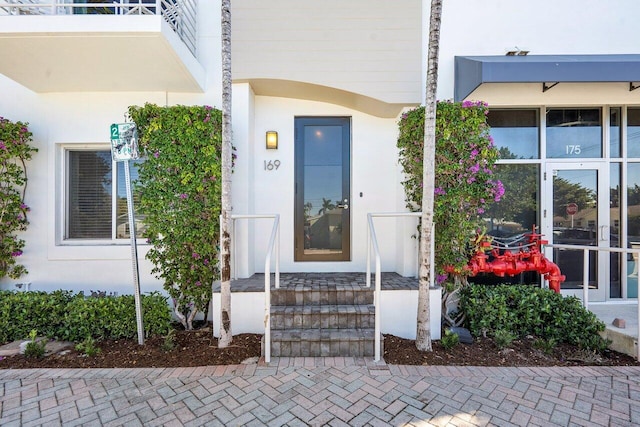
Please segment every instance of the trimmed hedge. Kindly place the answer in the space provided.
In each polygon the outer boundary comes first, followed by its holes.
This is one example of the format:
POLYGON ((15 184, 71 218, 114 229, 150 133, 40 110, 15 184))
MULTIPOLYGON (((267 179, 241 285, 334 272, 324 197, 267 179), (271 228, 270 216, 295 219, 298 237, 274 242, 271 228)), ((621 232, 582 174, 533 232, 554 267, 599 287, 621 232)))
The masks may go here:
MULTIPOLYGON (((57 339, 79 342, 89 337, 96 339, 109 339, 132 338, 137 336, 137 330, 134 299, 133 295, 95 297, 86 297, 82 292, 75 294, 69 291, 60 290, 50 293, 40 291, 26 292, 0 291, 0 343, 27 338, 31 330, 36 329, 39 335, 57 339)), ((168 332, 171 322, 171 315, 167 298, 156 292, 146 295, 142 295, 143 321, 146 336, 158 334, 164 335, 168 332)))
POLYGON ((474 336, 486 334, 493 335, 497 331, 508 331, 519 337, 531 335, 547 340, 553 340, 579 346, 581 348, 601 351, 607 347, 607 342, 598 334, 605 329, 605 324, 592 313, 582 307, 580 299, 573 297, 565 297, 550 290, 524 285, 508 285, 488 286, 475 284, 462 288, 460 306, 466 317, 466 325, 474 336))

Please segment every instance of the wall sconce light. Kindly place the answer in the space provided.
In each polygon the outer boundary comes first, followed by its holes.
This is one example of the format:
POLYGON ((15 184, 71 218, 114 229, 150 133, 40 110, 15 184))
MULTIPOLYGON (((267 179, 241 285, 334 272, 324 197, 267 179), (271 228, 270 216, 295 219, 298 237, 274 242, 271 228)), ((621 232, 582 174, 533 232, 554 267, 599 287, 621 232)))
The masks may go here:
POLYGON ((275 131, 267 131, 266 134, 266 149, 277 149, 278 147, 278 133, 275 131))

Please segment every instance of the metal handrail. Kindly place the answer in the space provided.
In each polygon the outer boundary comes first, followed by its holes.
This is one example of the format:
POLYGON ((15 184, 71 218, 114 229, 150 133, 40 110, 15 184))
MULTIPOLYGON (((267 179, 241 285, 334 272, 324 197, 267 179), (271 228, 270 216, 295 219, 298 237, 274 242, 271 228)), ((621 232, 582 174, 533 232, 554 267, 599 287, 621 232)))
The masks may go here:
MULTIPOLYGON (((592 246, 588 246, 564 244, 547 244, 543 246, 555 249, 578 250, 583 250, 583 293, 582 291, 583 306, 588 310, 589 302, 588 292, 589 290, 589 276, 590 264, 589 253, 590 251, 628 254, 637 254, 640 258, 640 248, 613 248, 592 246)), ((627 298, 627 293, 626 284, 623 285, 621 291, 623 300, 627 298)), ((640 323, 640 298, 638 298, 637 305, 638 305, 637 314, 640 323)), ((636 359, 640 361, 640 345, 638 345, 637 350, 636 359)), ((640 324, 638 328, 637 342, 640 343, 640 324)))
POLYGON ((197 26, 196 13, 196 0, 157 0, 148 3, 136 2, 125 2, 121 0, 109 0, 89 2, 88 1, 67 3, 63 0, 0 0, 0 16, 5 15, 74 15, 76 10, 84 8, 96 9, 102 7, 106 8, 115 15, 161 15, 171 28, 186 45, 193 55, 196 55, 197 26))
POLYGON ((401 212, 397 213, 367 213, 368 230, 367 237, 367 260, 366 283, 367 288, 371 286, 371 250, 373 249, 375 257, 375 279, 374 302, 375 317, 374 340, 374 361, 378 362, 381 358, 380 349, 380 337, 381 333, 380 316, 381 286, 381 259, 380 252, 373 221, 373 217, 419 217, 423 214, 420 212, 401 212))
MULTIPOLYGON (((264 267, 265 285, 265 314, 264 318, 265 332, 264 336, 265 362, 269 364, 271 353, 270 314, 270 308, 271 304, 270 300, 271 270, 271 254, 275 252, 275 278, 274 283, 277 290, 280 286, 280 227, 280 214, 250 215, 243 215, 231 214, 232 224, 232 240, 236 242, 235 229, 235 220, 240 219, 267 219, 272 218, 274 221, 267 249, 264 267)), ((235 256, 232 256, 232 271, 235 271, 235 256)), ((233 245, 235 251, 237 245, 233 245)))

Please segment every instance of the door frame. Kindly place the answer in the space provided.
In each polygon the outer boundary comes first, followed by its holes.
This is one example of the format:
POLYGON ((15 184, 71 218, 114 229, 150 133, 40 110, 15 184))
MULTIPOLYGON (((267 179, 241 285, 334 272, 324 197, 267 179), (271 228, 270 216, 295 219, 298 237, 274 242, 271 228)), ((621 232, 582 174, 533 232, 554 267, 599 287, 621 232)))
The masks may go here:
POLYGON ((295 116, 294 121, 294 223, 294 262, 320 261, 331 262, 351 261, 351 138, 351 117, 347 116, 295 116), (333 126, 342 126, 342 196, 341 203, 347 207, 342 210, 342 251, 324 254, 305 254, 304 207, 304 126, 318 126, 316 125, 333 126))
MULTIPOLYGON (((597 176, 597 248, 610 248, 609 231, 610 222, 609 199, 609 164, 601 160, 595 159, 575 162, 564 162, 548 161, 544 164, 543 179, 543 195, 544 199, 542 220, 543 224, 542 232, 550 244, 554 244, 553 185, 554 170, 597 170, 597 176)), ((609 294, 610 260, 610 252, 598 251, 596 259, 597 265, 596 280, 599 288, 589 290, 589 300, 596 302, 605 301, 609 294)), ((583 289, 561 289, 564 295, 582 296, 583 289)), ((554 260, 554 248, 545 248, 545 255, 549 260, 554 260)))

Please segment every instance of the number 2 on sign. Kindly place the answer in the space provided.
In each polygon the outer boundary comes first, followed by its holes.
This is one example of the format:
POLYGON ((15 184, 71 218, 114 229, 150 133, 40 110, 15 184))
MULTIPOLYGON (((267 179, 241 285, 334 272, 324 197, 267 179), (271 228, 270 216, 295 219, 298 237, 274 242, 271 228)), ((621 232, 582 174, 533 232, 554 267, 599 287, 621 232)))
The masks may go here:
POLYGON ((566 154, 569 155, 577 155, 581 154, 581 145, 566 145, 565 150, 566 148, 566 154))
POLYGON ((264 170, 266 170, 271 171, 275 169, 276 170, 278 169, 281 163, 279 160, 269 161, 264 160, 264 170))

